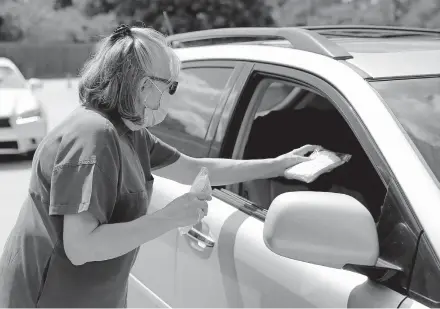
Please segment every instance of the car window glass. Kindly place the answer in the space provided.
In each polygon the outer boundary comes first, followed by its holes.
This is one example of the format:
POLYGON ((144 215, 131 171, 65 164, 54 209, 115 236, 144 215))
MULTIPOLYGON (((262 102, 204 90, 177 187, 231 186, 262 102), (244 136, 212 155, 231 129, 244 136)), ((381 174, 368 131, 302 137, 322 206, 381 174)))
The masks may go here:
POLYGON ((291 94, 294 89, 293 85, 286 82, 282 82, 274 81, 269 86, 265 92, 258 107, 257 112, 255 118, 264 116, 268 114, 269 112, 282 109, 286 103, 291 103, 285 101, 289 94, 291 94))
POLYGON ((440 160, 438 154, 440 150, 440 78, 422 78, 418 79, 396 80, 371 82, 371 85, 377 90, 400 123, 431 170, 438 182, 440 182, 440 160))
POLYGON ((410 296, 431 308, 440 308, 440 262, 431 246, 426 233, 423 233, 419 245, 410 286, 410 296))
MULTIPOLYGON (((262 108, 258 108, 251 127, 247 141, 244 146, 243 159, 252 159, 273 158, 307 144, 320 145, 332 151, 349 154, 352 156, 349 162, 329 173, 322 175, 316 180, 310 184, 294 180, 288 180, 283 177, 257 180, 240 184, 240 195, 263 208, 268 209, 274 198, 283 193, 295 191, 312 191, 335 192, 349 195, 357 199, 369 209, 373 216, 377 220, 386 192, 384 185, 356 137, 342 116, 328 99, 304 89, 300 91, 287 82, 278 81, 272 84, 266 89, 260 88, 269 94, 259 95, 264 99, 270 97, 269 92, 273 93, 275 88, 279 94, 270 96, 279 98, 282 92, 287 100, 282 105, 274 104, 268 109, 264 108, 265 114, 261 115, 262 108)), ((277 102, 284 100, 274 99, 268 101, 277 102)), ((262 103, 267 104, 264 100, 256 104, 262 103)))
POLYGON ((0 88, 24 88, 25 86, 25 80, 15 71, 11 68, 6 66, 0 66, 0 88))
POLYGON ((162 123, 152 128, 151 131, 164 141, 175 147, 183 153, 196 157, 208 156, 211 141, 206 138, 209 126, 214 113, 221 100, 226 85, 233 71, 233 68, 205 67, 198 68, 187 68, 182 70, 178 79, 179 83, 176 93, 172 95, 169 105, 168 115, 162 123))

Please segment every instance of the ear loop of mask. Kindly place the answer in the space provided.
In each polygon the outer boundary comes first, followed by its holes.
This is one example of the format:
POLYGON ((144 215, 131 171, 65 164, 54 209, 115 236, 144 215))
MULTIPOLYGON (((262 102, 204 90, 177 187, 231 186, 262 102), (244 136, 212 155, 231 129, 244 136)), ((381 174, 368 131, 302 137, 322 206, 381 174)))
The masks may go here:
POLYGON ((151 110, 158 110, 162 107, 163 109, 163 102, 164 94, 167 90, 168 92, 168 86, 165 90, 161 91, 158 86, 154 83, 154 81, 149 78, 148 79, 153 86, 160 94, 159 103, 157 107, 158 108, 150 108, 146 103, 148 99, 149 96, 146 97, 143 102, 145 107, 151 110))

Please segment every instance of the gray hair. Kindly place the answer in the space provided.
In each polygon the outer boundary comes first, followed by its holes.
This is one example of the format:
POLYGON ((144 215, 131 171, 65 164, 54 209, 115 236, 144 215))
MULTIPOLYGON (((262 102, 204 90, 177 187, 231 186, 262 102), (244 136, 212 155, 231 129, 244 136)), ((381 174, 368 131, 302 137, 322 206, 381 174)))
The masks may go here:
POLYGON ((82 105, 91 107, 106 112, 117 112, 123 118, 138 124, 142 122, 143 116, 138 114, 135 106, 141 80, 149 76, 156 76, 157 66, 162 64, 158 61, 166 55, 169 61, 169 82, 176 80, 180 70, 180 60, 167 42, 164 35, 150 28, 131 27, 131 34, 113 40, 111 35, 103 39, 98 45, 97 51, 86 63, 80 73, 79 94, 82 105))

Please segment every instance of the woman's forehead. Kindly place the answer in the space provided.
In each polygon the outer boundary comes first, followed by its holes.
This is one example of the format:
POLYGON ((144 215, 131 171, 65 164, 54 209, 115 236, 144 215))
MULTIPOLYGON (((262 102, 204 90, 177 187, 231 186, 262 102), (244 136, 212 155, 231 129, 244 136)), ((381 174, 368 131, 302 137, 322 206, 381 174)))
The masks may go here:
POLYGON ((141 53, 142 57, 143 56, 148 58, 141 62, 145 66, 144 70, 149 73, 148 74, 168 80, 172 77, 171 66, 171 60, 169 52, 167 49, 167 46, 162 46, 158 44, 150 44, 150 45, 146 47, 146 53, 141 53))
POLYGON ((143 68, 146 73, 146 76, 142 79, 146 79, 149 76, 153 76, 158 78, 160 79, 169 80, 172 78, 172 74, 170 70, 170 61, 167 57, 162 55, 159 55, 155 57, 151 57, 151 65, 143 68))
POLYGON ((170 63, 170 59, 167 55, 166 53, 162 53, 158 58, 159 59, 152 59, 153 61, 153 75, 157 77, 162 78, 166 80, 170 80, 172 76, 170 63))

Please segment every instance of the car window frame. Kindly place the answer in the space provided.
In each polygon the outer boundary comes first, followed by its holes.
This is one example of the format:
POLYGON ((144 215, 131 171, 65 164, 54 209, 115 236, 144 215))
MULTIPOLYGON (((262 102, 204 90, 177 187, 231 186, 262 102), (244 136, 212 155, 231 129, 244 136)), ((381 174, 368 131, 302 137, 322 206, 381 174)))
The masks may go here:
MULTIPOLYGON (((264 78, 271 78, 283 80, 294 83, 301 87, 311 90, 330 99, 335 107, 344 118, 360 143, 371 161, 376 167, 377 172, 386 186, 394 176, 391 170, 377 145, 360 118, 343 95, 328 82, 311 73, 284 66, 262 63, 254 63, 246 84, 239 98, 234 102, 228 102, 228 104, 234 104, 234 108, 229 108, 237 112, 240 103, 245 98, 247 91, 248 98, 251 97, 256 85, 258 84, 259 80, 253 86, 252 84, 255 80, 256 76, 264 76, 264 78)), ((234 141, 224 141, 221 152, 223 158, 225 153, 233 153, 237 143, 238 131, 234 141), (234 145, 233 150, 225 149, 234 145)), ((235 193, 239 193, 235 190, 232 190, 230 185, 226 189, 235 193)), ((249 125, 244 121, 240 126, 240 131, 243 126, 249 125)))
POLYGON ((255 64, 246 61, 216 60, 196 61, 199 63, 226 63, 231 62, 239 64, 236 74, 233 84, 227 98, 223 103, 221 107, 216 111, 212 120, 212 127, 208 135, 212 140, 208 157, 213 158, 217 158, 221 156, 221 148, 223 147, 224 137, 228 135, 228 131, 230 128, 231 119, 236 105, 248 80, 250 74, 254 65, 255 64), (221 123, 226 128, 223 136, 219 129, 221 123), (218 148, 214 147, 215 143, 219 143, 218 148), (216 142, 218 138, 221 142, 216 142))

